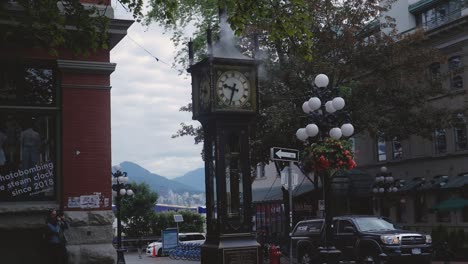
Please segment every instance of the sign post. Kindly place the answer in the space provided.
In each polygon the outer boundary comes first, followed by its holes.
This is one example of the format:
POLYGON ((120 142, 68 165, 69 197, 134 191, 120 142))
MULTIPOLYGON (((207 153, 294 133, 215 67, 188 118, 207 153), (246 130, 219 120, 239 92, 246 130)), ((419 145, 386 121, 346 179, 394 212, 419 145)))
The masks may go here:
MULTIPOLYGON (((270 149, 271 159, 279 161, 289 161, 288 176, 288 185, 287 183, 289 194, 289 220, 290 230, 289 237, 291 238, 292 233, 293 229, 293 192, 292 171, 292 167, 294 163, 299 161, 299 150, 275 147, 270 149)), ((292 263, 292 241, 290 238, 290 249, 289 251, 290 263, 292 263)))

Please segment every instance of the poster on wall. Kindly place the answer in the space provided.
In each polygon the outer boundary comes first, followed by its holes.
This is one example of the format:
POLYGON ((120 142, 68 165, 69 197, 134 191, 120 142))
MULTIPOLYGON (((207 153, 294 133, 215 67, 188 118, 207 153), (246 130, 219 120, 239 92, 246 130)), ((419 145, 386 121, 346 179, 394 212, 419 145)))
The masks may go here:
POLYGON ((54 119, 46 115, 40 116, 36 115, 18 114, 12 113, 0 116, 0 201, 13 201, 42 200, 53 199, 55 192, 55 169, 56 165, 53 160, 55 153, 55 149, 53 145, 55 141, 54 128, 54 119))

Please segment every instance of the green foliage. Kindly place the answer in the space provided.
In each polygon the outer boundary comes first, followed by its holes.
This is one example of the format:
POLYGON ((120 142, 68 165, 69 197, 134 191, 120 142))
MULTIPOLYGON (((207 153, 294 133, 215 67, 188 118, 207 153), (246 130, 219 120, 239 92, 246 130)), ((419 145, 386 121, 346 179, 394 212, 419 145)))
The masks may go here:
MULTIPOLYGON (((394 19, 388 18, 381 22, 379 16, 388 6, 381 5, 377 0, 366 1, 358 0, 334 1, 308 0, 283 1, 277 0, 236 0, 215 1, 173 0, 178 4, 171 20, 165 20, 159 12, 149 12, 147 23, 155 21, 166 25, 168 30, 172 30, 174 43, 181 48, 175 62, 183 69, 188 67, 186 43, 190 40, 181 33, 187 28, 194 29, 195 62, 206 56, 206 28, 213 27, 215 36, 218 29, 217 15, 220 8, 227 10, 228 21, 240 39, 238 49, 251 56, 254 52, 253 37, 258 37, 259 50, 255 55, 263 61, 259 69, 259 97, 260 109, 256 124, 256 134, 252 141, 252 164, 269 160, 269 149, 273 146, 304 149, 304 145, 294 137, 296 130, 311 122, 301 109, 302 103, 310 98, 313 78, 319 73, 326 73, 330 79, 330 87, 338 87, 347 103, 345 110, 350 112, 356 133, 365 132, 371 135, 382 133, 388 138, 397 137, 402 140, 413 134, 429 137, 434 129, 445 125, 450 112, 428 103, 429 98, 442 93, 440 82, 427 79, 427 65, 436 61, 444 62, 443 57, 435 50, 431 48, 423 32, 399 36, 394 29, 394 19), (381 33, 381 28, 388 31, 387 35, 381 33)), ((183 124, 177 135, 181 136, 190 135, 196 137, 196 144, 202 140, 201 128, 183 124)), ((159 7, 152 4, 154 11, 159 7)))
POLYGON ((178 212, 164 212, 155 214, 155 215, 151 222, 151 228, 153 235, 157 236, 161 235, 161 231, 168 228, 174 228, 178 226, 174 221, 174 214, 182 214, 184 221, 178 224, 179 226, 179 232, 203 232, 203 225, 204 221, 203 217, 199 214, 189 211, 180 211, 178 212))
POLYGON ((123 197, 121 203, 121 219, 126 225, 123 231, 130 237, 139 237, 143 235, 147 235, 151 233, 151 223, 154 218, 154 206, 158 198, 157 193, 153 192, 146 183, 139 183, 141 184, 132 183, 130 187, 134 192, 134 196, 130 197, 123 197))
MULTIPOLYGON (((101 48, 105 49, 108 48, 108 43, 107 30, 110 22, 109 18, 105 15, 107 7, 103 9, 98 9, 94 6, 84 5, 78 0, 65 0, 61 1, 51 0, 32 1, 28 0, 18 0, 13 3, 0 3, 0 17, 9 23, 0 23, 0 46, 13 47, 36 47, 48 49, 52 55, 57 55, 62 48, 71 50, 78 54, 87 54, 101 48)), ((143 4, 142 0, 118 0, 122 5, 132 11, 135 18, 138 20, 142 18, 141 8, 143 4)))

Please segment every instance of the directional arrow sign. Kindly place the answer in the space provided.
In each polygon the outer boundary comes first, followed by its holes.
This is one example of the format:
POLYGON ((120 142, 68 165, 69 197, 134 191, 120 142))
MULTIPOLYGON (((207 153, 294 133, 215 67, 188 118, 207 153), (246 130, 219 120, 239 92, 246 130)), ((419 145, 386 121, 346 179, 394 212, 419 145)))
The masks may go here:
POLYGON ((272 160, 287 161, 298 161, 299 159, 299 151, 295 149, 290 149, 274 147, 270 149, 271 153, 271 158, 272 160))

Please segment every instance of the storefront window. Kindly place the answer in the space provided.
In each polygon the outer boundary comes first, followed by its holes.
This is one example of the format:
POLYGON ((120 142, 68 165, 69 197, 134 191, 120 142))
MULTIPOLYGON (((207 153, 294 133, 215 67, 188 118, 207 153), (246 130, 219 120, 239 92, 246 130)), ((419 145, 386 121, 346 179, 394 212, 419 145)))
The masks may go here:
POLYGON ((392 147, 393 155, 393 159, 402 159, 403 157, 403 151, 401 143, 398 139, 398 138, 395 137, 392 141, 392 147))
POLYGON ((441 153, 446 153, 447 149, 446 140, 446 133, 445 129, 436 129, 435 134, 435 143, 436 153, 440 154, 441 153))
POLYGON ((56 94, 54 72, 53 68, 10 65, 0 65, 0 193, 0 202, 8 201, 50 200, 55 198, 57 133, 57 124, 58 112, 56 108, 56 94))
POLYGON ((385 161, 387 159, 386 156, 386 142, 383 136, 382 135, 378 137, 377 144, 378 157, 378 161, 385 161))

